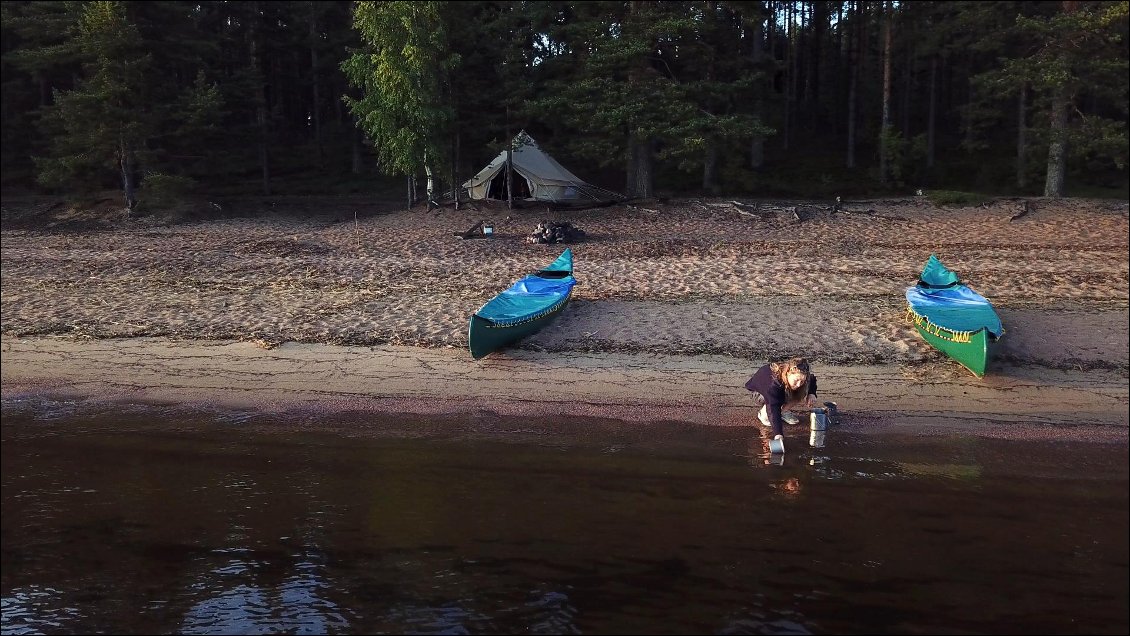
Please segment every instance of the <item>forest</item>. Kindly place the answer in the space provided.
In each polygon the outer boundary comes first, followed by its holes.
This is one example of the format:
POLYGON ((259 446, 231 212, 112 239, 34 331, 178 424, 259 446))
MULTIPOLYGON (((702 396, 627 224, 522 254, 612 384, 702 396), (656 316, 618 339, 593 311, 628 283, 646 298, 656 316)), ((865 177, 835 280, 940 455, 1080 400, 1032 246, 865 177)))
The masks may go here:
POLYGON ((5 192, 70 195, 113 190, 127 209, 155 209, 192 196, 417 192, 448 198, 521 130, 581 178, 633 198, 698 195, 831 197, 835 195, 908 193, 920 189, 988 192, 996 195, 1127 197, 1128 2, 784 1, 435 2, 245 1, 201 2, 147 1, 6 1, 2 10, 2 185, 5 192))

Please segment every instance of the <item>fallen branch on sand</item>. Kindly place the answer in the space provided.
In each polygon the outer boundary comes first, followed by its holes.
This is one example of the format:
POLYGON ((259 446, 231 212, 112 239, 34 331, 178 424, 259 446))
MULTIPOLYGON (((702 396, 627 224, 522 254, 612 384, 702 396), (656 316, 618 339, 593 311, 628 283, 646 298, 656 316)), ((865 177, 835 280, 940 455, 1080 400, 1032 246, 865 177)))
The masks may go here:
POLYGON ((1032 208, 1030 205, 1029 201, 1025 200, 1024 202, 1023 209, 1009 218, 1009 222, 1014 221, 1026 215, 1030 212, 1032 208))
POLYGON ((639 206, 629 205, 624 206, 631 210, 642 211, 657 214, 659 210, 639 206))

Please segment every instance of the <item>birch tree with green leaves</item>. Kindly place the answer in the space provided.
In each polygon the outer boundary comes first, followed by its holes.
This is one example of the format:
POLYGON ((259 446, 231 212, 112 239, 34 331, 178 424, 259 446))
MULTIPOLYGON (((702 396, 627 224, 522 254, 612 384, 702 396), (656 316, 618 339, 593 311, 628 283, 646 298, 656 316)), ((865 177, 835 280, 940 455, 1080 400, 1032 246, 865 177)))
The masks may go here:
POLYGON ((358 2, 354 12, 354 28, 360 33, 365 49, 353 53, 341 66, 351 83, 363 92, 359 98, 343 97, 360 126, 374 144, 378 161, 386 173, 413 176, 422 168, 427 176, 427 192, 429 201, 435 200, 437 171, 448 163, 450 127, 453 117, 449 92, 449 74, 458 63, 458 56, 452 53, 448 44, 444 15, 446 2, 389 1, 385 2, 358 2))

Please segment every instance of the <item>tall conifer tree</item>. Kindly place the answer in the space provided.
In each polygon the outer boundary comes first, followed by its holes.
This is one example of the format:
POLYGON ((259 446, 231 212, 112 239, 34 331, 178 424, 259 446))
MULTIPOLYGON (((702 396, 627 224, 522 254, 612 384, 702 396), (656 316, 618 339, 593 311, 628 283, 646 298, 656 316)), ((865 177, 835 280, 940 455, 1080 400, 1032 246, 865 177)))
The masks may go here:
POLYGON ((95 181, 108 170, 115 170, 119 176, 126 208, 132 210, 136 202, 137 155, 154 128, 145 75, 151 59, 143 50, 137 28, 127 20, 124 3, 113 1, 95 1, 85 5, 80 24, 79 42, 85 61, 83 78, 74 90, 58 93, 44 120, 53 131, 50 155, 36 159, 42 183, 65 185, 77 176, 84 174, 95 181))

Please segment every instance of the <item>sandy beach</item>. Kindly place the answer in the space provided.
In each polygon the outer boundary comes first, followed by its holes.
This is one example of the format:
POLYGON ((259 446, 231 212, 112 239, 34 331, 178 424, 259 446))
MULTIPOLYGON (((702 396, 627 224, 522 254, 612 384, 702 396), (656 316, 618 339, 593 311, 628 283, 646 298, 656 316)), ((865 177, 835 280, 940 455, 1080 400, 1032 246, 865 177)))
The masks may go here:
POLYGON ((843 424, 862 430, 974 431, 984 435, 1126 441, 1130 400, 1130 215, 1126 202, 1070 199, 1024 201, 1007 199, 969 208, 938 208, 922 198, 849 202, 835 213, 824 202, 686 199, 576 211, 481 209, 407 210, 358 197, 232 202, 233 218, 170 225, 145 218, 82 224, 37 212, 42 200, 4 198, 0 308, 3 393, 6 400, 41 396, 229 405, 243 408, 349 410, 414 413, 569 415, 635 421, 669 420, 736 426, 751 426, 745 380, 763 362, 797 354, 811 358, 823 399, 839 403, 843 424), (588 235, 573 245, 578 283, 569 307, 550 327, 514 347, 475 362, 465 349, 468 315, 515 279, 552 261, 565 246, 531 244, 524 239, 541 220, 569 220, 588 235), (985 378, 980 380, 924 343, 905 319, 904 293, 932 252, 993 303, 1007 328, 985 378), (494 222, 495 237, 462 241, 454 235, 482 218, 494 222))

